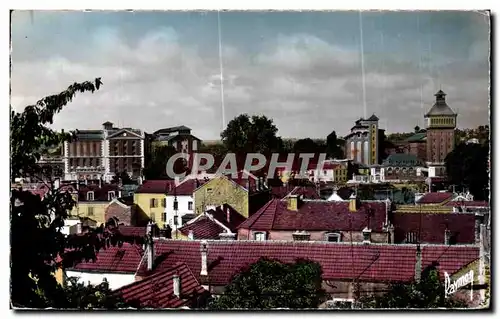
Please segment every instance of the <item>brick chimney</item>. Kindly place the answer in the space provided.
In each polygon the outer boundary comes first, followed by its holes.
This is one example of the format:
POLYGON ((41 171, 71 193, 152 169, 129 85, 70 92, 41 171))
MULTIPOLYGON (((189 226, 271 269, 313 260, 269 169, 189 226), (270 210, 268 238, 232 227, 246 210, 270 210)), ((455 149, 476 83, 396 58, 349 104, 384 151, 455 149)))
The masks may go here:
POLYGON ((149 222, 147 225, 147 234, 148 238, 147 247, 147 268, 148 272, 153 270, 154 258, 154 243, 152 231, 153 229, 153 222, 149 222))
POLYGON ((370 244, 371 242, 371 229, 368 229, 368 227, 365 227, 362 232, 363 234, 363 244, 370 244))
POLYGON ((299 202, 300 200, 298 195, 289 195, 287 201, 287 209, 293 211, 298 211, 299 207, 299 202))
POLYGON ((200 248, 201 254, 201 267, 200 276, 208 276, 208 250, 207 245, 208 247, 207 240, 206 242, 205 240, 201 242, 201 250, 200 248))
POLYGON ((422 261, 421 248, 419 244, 417 245, 416 256, 415 272, 414 277, 416 282, 420 282, 422 270, 422 261))
POLYGON ((173 294, 177 297, 179 298, 180 297, 181 287, 181 282, 180 277, 177 273, 173 275, 173 294))
POLYGON ((357 198, 355 193, 354 193, 350 196, 349 201, 349 211, 352 212, 356 212, 357 210, 357 198))
POLYGON ((230 214, 231 216, 230 208, 228 207, 226 207, 226 220, 229 224, 231 221, 230 214))

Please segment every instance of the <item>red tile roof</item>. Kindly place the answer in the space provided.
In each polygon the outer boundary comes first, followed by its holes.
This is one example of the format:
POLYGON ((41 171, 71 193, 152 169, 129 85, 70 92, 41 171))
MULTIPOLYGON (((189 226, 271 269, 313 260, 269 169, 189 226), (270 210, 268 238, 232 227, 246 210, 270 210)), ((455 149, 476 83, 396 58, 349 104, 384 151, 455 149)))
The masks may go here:
POLYGON ((128 237, 145 237, 146 235, 146 227, 131 226, 119 225, 118 230, 123 236, 128 237))
POLYGON ((427 193, 417 201, 418 204, 438 204, 442 203, 447 200, 451 199, 453 195, 452 193, 444 192, 430 192, 432 193, 427 193))
POLYGON ((199 283, 191 271, 185 263, 177 263, 171 268, 161 272, 158 272, 153 275, 123 287, 115 291, 115 294, 120 296, 126 301, 137 306, 147 308, 177 308, 185 306, 190 307, 195 303, 197 298, 207 292, 199 283), (180 297, 174 296, 173 283, 173 276, 178 274, 180 281, 180 297))
POLYGON ((172 196, 176 195, 177 196, 192 196, 195 190, 199 187, 207 182, 206 180, 194 179, 190 179, 184 181, 176 187, 172 188, 167 194, 172 196))
POLYGON ((80 185, 78 192, 78 202, 87 202, 87 194, 90 190, 94 192, 94 201, 102 201, 109 202, 108 192, 114 191, 116 196, 118 196, 118 186, 113 184, 105 184, 100 187, 97 185, 80 185))
POLYGON ((136 193, 160 194, 165 194, 169 191, 175 187, 175 181, 173 180, 146 180, 139 187, 135 192, 136 193))
POLYGON ((466 213, 403 213, 394 213, 392 222, 394 226, 395 243, 400 243, 405 242, 407 232, 412 232, 416 234, 420 233, 420 242, 425 243, 444 244, 445 232, 446 228, 451 231, 451 235, 455 237, 456 243, 461 244, 473 244, 475 241, 475 218, 474 214, 466 213))
POLYGON ((445 206, 449 206, 458 207, 462 206, 469 207, 489 207, 489 205, 487 201, 449 201, 449 202, 445 204, 445 206))
MULTIPOLYGON (((322 242, 272 241, 218 241, 208 241, 208 261, 209 283, 213 285, 226 285, 231 281, 232 277, 246 267, 264 257, 285 262, 293 262, 297 259, 304 258, 320 263, 323 269, 323 280, 351 280, 355 278, 365 281, 411 281, 414 275, 416 259, 416 245, 384 245, 376 244, 366 245, 322 242)), ((155 251, 160 261, 153 272, 164 271, 179 262, 185 262, 196 277, 200 278, 201 262, 200 241, 159 240, 155 242, 155 251)), ((478 258, 479 252, 478 247, 464 246, 422 246, 423 268, 438 260, 440 264, 438 268, 441 272, 445 271, 451 274, 478 258)), ((144 260, 139 270, 139 274, 147 273, 144 260)))
POLYGON ((338 202, 318 200, 304 200, 299 206, 298 211, 287 210, 287 200, 280 200, 274 199, 269 202, 256 213, 249 218, 238 227, 239 228, 258 230, 307 230, 311 231, 316 230, 355 230, 360 231, 367 227, 377 232, 382 231, 383 225, 386 221, 386 202, 362 201, 357 211, 352 213, 349 210, 349 202, 338 202))
POLYGON ((223 207, 219 206, 214 210, 210 210, 209 212, 214 218, 225 226, 229 228, 232 232, 236 232, 238 226, 246 220, 246 218, 228 204, 224 204, 223 207), (229 210, 229 221, 227 214, 229 210))
POLYGON ((115 246, 111 246, 105 249, 102 249, 97 253, 95 262, 91 261, 86 262, 82 262, 67 270, 89 272, 112 273, 129 273, 134 274, 136 271, 142 258, 142 248, 138 246, 127 243, 123 243, 122 247, 115 246))
POLYGON ((208 218, 207 216, 203 216, 194 222, 190 224, 186 224, 179 229, 180 232, 188 237, 190 231, 193 231, 194 239, 218 239, 221 233, 225 232, 224 228, 208 218))

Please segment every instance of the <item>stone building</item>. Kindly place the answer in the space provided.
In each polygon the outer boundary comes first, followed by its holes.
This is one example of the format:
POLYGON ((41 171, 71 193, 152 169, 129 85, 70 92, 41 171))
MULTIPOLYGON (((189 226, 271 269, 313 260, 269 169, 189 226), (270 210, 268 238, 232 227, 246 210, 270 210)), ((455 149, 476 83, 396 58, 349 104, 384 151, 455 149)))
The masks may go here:
POLYGON ((379 118, 373 115, 367 119, 360 118, 351 129, 351 133, 345 137, 346 145, 345 144, 346 157, 356 162, 368 165, 379 164, 379 144, 380 134, 383 134, 383 130, 379 130, 379 118))

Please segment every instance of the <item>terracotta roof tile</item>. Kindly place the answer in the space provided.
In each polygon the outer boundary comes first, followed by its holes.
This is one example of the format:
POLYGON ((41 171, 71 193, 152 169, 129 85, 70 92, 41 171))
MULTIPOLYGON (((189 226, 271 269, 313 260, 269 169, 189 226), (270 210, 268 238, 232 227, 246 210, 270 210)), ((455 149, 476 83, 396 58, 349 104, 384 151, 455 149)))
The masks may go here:
POLYGON ((356 230, 360 231, 367 226, 374 231, 381 231, 386 220, 386 202, 365 201, 361 202, 360 206, 356 212, 349 212, 349 202, 340 202, 317 200, 304 200, 299 206, 298 211, 287 210, 287 200, 280 200, 274 199, 238 227, 247 229, 262 230, 356 230))
POLYGON ((118 230, 123 236, 128 237, 145 237, 146 235, 146 227, 131 226, 119 225, 118 230))
MULTIPOLYGON (((351 280, 355 278, 366 281, 409 281, 413 279, 416 259, 416 245, 356 245, 322 242, 296 242, 290 241, 284 242, 262 241, 222 241, 208 241, 208 266, 210 285, 226 285, 231 281, 232 277, 246 267, 264 257, 285 262, 293 262, 297 259, 304 258, 318 262, 323 267, 323 280, 351 280)), ((198 279, 201 267, 200 241, 161 240, 154 243, 159 262, 154 272, 164 271, 179 262, 185 262, 198 279)), ((452 274, 478 257, 479 252, 477 247, 459 246, 452 247, 440 246, 423 246, 422 250, 423 266, 430 265, 435 259, 440 262, 439 270, 452 274)), ((145 262, 140 267, 139 274, 147 274, 145 262)))
POLYGON ((109 202, 110 200, 108 196, 108 192, 114 191, 116 196, 118 196, 118 186, 114 184, 105 184, 100 187, 97 185, 80 185, 78 192, 78 202, 87 202, 87 195, 89 191, 94 191, 94 201, 100 201, 109 202))
POLYGON ((451 235, 455 237, 456 243, 461 244, 471 244, 475 242, 475 218, 474 214, 458 213, 445 213, 441 214, 431 213, 394 213, 393 217, 394 233, 396 243, 401 243, 405 241, 407 233, 412 232, 418 234, 420 229, 420 242, 425 243, 444 244, 445 232, 446 228, 451 231, 451 235))
POLYGON ((223 228, 216 223, 204 215, 197 220, 193 223, 185 225, 178 230, 182 233, 187 236, 191 230, 192 231, 195 239, 219 239, 219 234, 225 232, 223 228))
POLYGON ((452 193, 444 192, 430 192, 432 193, 427 193, 417 201, 418 204, 438 204, 442 203, 447 200, 451 199, 453 195, 452 193))
POLYGON ((175 195, 180 196, 192 196, 195 190, 199 187, 207 182, 206 180, 194 179, 190 179, 184 181, 176 187, 170 190, 167 194, 173 196, 175 195))
POLYGON ((232 232, 236 232, 238 226, 246 220, 246 218, 228 204, 224 204, 223 207, 217 206, 215 210, 211 210, 210 213, 214 218, 225 226, 229 228, 232 232), (229 213, 229 221, 228 218, 228 211, 229 213))
POLYGON ((85 271, 107 273, 135 273, 141 261, 142 255, 142 248, 138 246, 127 243, 123 243, 122 247, 115 246, 111 246, 105 249, 100 250, 97 254, 95 262, 92 261, 79 263, 74 267, 68 270, 77 271, 85 271))
POLYGON ((189 307, 196 302, 197 297, 207 292, 199 283, 191 271, 185 263, 178 263, 171 268, 161 272, 158 272, 153 275, 123 287, 115 291, 115 294, 120 295, 124 300, 133 304, 137 303, 138 306, 148 308, 177 308, 185 306, 189 307), (180 297, 174 296, 173 281, 173 275, 178 275, 180 280, 180 297))
POLYGON ((175 181, 173 180, 146 180, 139 187, 135 192, 136 193, 160 194, 165 194, 169 191, 175 187, 175 181))

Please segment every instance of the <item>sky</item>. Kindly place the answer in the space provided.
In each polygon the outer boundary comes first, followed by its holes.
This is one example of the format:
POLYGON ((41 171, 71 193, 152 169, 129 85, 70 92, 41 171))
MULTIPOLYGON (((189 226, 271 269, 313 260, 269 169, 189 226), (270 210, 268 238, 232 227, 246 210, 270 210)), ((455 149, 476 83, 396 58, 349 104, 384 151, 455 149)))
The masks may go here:
POLYGON ((305 138, 324 138, 334 129, 339 136, 345 136, 358 118, 375 114, 380 118, 380 126, 390 132, 409 132, 417 125, 424 126, 423 116, 434 103, 434 94, 440 89, 447 93, 447 102, 458 114, 458 126, 462 128, 489 124, 489 83, 490 27, 489 16, 483 12, 447 11, 370 12, 348 11, 316 12, 220 12, 219 19, 217 12, 128 12, 34 11, 13 11, 11 25, 11 105, 17 112, 47 95, 58 93, 73 83, 101 77, 104 86, 97 92, 80 94, 56 116, 53 127, 57 129, 98 129, 108 120, 117 126, 138 128, 150 133, 161 128, 182 125, 190 126, 193 134, 203 140, 219 139, 224 119, 226 123, 240 114, 265 115, 274 121, 282 137, 305 138), (221 78, 223 82, 223 100, 221 96, 221 78))

